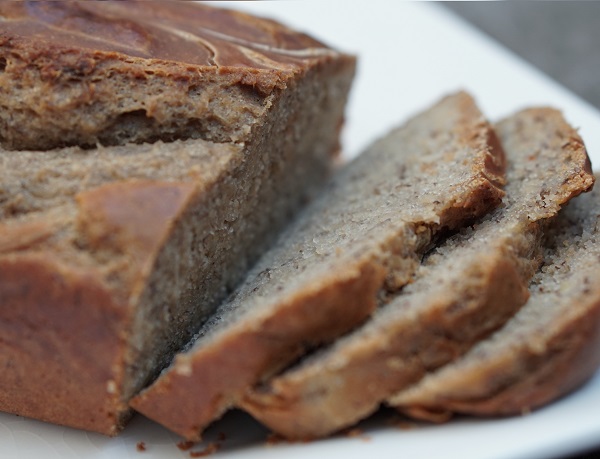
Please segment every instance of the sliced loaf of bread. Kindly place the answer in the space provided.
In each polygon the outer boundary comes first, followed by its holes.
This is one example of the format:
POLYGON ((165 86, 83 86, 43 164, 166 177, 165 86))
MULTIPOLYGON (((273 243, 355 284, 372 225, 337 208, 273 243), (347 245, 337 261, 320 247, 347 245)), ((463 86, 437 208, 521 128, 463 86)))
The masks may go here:
POLYGON ((544 222, 555 215, 563 204, 594 184, 589 162, 582 140, 557 111, 549 109, 530 109, 516 114, 495 126, 507 158, 507 183, 505 204, 476 225, 450 238, 430 254, 417 273, 413 282, 397 295, 391 295, 390 302, 361 327, 247 394, 241 406, 274 431, 288 438, 303 439, 324 436, 351 425, 375 411, 388 396, 464 353, 478 341, 504 324, 527 299, 527 285, 541 261, 540 245, 544 222))
POLYGON ((600 259, 600 190, 573 200, 548 231, 544 264, 531 283, 531 297, 525 306, 500 330, 489 338, 480 342, 466 355, 425 378, 414 386, 390 398, 390 404, 415 417, 434 420, 447 419, 452 412, 491 416, 521 414, 543 405, 571 391, 587 380, 600 367, 600 273, 598 266, 600 259))
POLYGON ((366 319, 376 306, 378 297, 399 288, 411 279, 424 253, 441 230, 457 228, 498 205, 503 194, 498 186, 503 180, 503 155, 491 126, 484 119, 469 94, 459 93, 448 97, 383 138, 339 172, 319 198, 308 207, 281 236, 276 246, 262 257, 243 283, 204 326, 188 351, 179 355, 155 383, 131 401, 134 408, 190 440, 197 440, 205 427, 231 407, 237 405, 252 386, 277 371, 310 348, 333 339, 366 319))
POLYGON ((0 410, 109 434, 117 433, 130 412, 128 399, 156 376, 238 282, 294 211, 324 184, 336 155, 345 102, 354 72, 355 59, 275 22, 192 3, 149 2, 0 2, 0 302, 0 410))

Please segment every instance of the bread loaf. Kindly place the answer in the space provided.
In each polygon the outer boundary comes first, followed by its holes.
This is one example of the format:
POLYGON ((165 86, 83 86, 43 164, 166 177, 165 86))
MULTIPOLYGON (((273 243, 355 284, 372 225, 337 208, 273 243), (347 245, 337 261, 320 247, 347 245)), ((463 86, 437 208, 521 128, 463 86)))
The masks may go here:
POLYGON ((568 393, 586 381, 600 367, 600 277, 597 266, 600 255, 598 217, 600 213, 600 193, 597 189, 591 193, 577 198, 562 213, 549 230, 545 246, 544 265, 534 278, 530 287, 531 297, 525 306, 500 330, 489 338, 480 342, 466 355, 425 378, 417 384, 391 398, 390 403, 413 417, 428 419, 447 419, 453 412, 487 416, 510 415, 527 413, 568 393))
POLYGON ((0 410, 108 434, 116 434, 129 415, 128 399, 152 379, 194 333, 298 207, 313 195, 330 173, 356 60, 272 21, 186 2, 1 2, 0 7, 0 305, 0 410))
POLYGON ((491 126, 485 121, 469 95, 459 93, 448 97, 380 140, 337 174, 324 191, 283 234, 274 248, 261 257, 244 282, 203 327, 188 351, 177 356, 173 364, 147 389, 131 401, 134 408, 190 440, 197 440, 205 427, 229 408, 238 405, 246 392, 255 384, 271 375, 311 348, 331 340, 365 320, 373 310, 379 297, 396 290, 410 280, 422 257, 440 231, 459 227, 499 204, 503 192, 497 186, 503 182, 503 155, 491 126))
POLYGON ((389 303, 380 309, 362 327, 302 361, 248 394, 241 406, 274 431, 288 438, 303 439, 325 436, 352 424, 374 412, 388 396, 464 353, 477 342, 504 324, 527 299, 527 285, 541 262, 540 244, 544 222, 555 215, 566 201, 592 186, 593 180, 586 152, 578 133, 566 123, 558 112, 548 109, 531 109, 519 113, 499 123, 496 129, 507 157, 506 194, 503 206, 493 212, 481 222, 449 239, 431 253, 416 274, 414 281, 398 294, 386 299, 389 303))

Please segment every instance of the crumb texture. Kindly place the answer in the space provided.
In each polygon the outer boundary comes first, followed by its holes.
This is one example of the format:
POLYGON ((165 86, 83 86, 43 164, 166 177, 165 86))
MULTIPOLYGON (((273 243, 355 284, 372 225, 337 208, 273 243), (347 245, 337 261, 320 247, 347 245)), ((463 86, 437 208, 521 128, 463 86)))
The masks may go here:
POLYGON ((148 389, 133 400, 134 408, 190 439, 196 439, 207 424, 237 403, 244 392, 312 347, 331 340, 364 320, 374 308, 378 297, 388 291, 395 291, 411 279, 423 253, 428 249, 439 232, 469 222, 499 204, 503 192, 497 187, 503 182, 503 153, 495 141, 493 131, 467 94, 459 93, 448 97, 380 140, 337 174, 322 193, 281 236, 275 246, 260 259, 241 285, 202 328, 187 352, 179 355, 172 366, 148 389))
POLYGON ((589 378, 600 364, 600 292, 597 269, 600 252, 598 241, 598 217, 600 213, 600 193, 594 191, 576 199, 564 210, 548 229, 544 247, 543 266, 535 275, 530 286, 531 297, 526 305, 503 328, 486 340, 482 341, 462 358, 432 374, 416 385, 392 398, 391 403, 411 415, 428 419, 432 413, 455 412, 479 415, 504 415, 524 413, 543 405, 569 392, 589 378))
POLYGON ((410 284, 398 293, 388 295, 381 301, 385 304, 361 327, 325 348, 309 356, 249 394, 241 406, 276 432, 289 438, 303 439, 324 436, 351 425, 375 411, 387 397, 468 351, 477 342, 503 325, 527 300, 527 285, 541 262, 541 225, 556 214, 563 203, 592 186, 593 176, 588 171, 588 158, 580 138, 557 111, 547 109, 531 109, 519 113, 499 123, 495 129, 504 147, 507 164, 504 204, 472 226, 464 229, 433 250, 423 262, 410 284))

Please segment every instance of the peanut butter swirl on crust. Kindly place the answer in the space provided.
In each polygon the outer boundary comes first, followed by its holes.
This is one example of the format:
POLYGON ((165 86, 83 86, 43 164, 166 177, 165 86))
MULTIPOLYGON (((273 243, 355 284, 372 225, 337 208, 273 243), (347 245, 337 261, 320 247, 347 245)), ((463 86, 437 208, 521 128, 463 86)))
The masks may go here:
POLYGON ((135 2, 45 2, 26 1, 22 2, 6 2, 0 6, 0 16, 2 24, 2 34, 18 35, 22 37, 35 37, 40 34, 51 34, 52 39, 57 46, 94 49, 98 51, 117 52, 136 57, 183 62, 190 64, 223 67, 250 67, 262 69, 292 70, 302 64, 302 60, 335 53, 323 44, 303 34, 289 30, 270 20, 252 17, 242 13, 208 8, 201 5, 189 5, 181 2, 177 3, 177 11, 163 2, 144 2, 143 8, 135 2))
MULTIPOLYGON (((326 47, 318 41, 274 21, 192 2, 157 1, 47 2, 0 2, 0 145, 7 150, 48 150, 69 146, 93 148, 100 144, 104 146, 188 139, 201 139, 219 143, 228 142, 243 143, 249 140, 257 124, 284 92, 301 80, 327 78, 328 73, 345 66, 354 69, 354 58, 326 47)), ((323 100, 325 106, 335 101, 323 100)))
POLYGON ((146 385, 196 332, 297 210, 322 189, 337 156, 345 105, 355 70, 355 57, 324 48, 322 44, 272 21, 185 1, 146 2, 0 2, 0 410, 115 436, 130 416, 129 399, 146 385))

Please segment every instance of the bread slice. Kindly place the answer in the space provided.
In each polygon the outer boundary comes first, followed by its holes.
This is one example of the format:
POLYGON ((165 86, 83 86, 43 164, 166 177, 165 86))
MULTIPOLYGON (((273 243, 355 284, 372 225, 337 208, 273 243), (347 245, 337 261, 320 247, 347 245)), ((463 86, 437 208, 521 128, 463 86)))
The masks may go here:
POLYGON ((531 297, 525 306, 500 330, 488 339, 482 341, 463 357, 425 378, 414 386, 392 397, 389 402, 414 417, 429 419, 447 419, 452 412, 491 416, 519 414, 526 413, 570 392, 588 379, 600 366, 600 274, 597 267, 600 254, 598 218, 600 214, 600 191, 596 191, 575 200, 565 209, 550 230, 545 247, 545 263, 531 283, 531 297))
POLYGON ((423 254, 439 231, 460 226, 498 204, 503 193, 497 186, 502 182, 503 156, 491 127, 483 118, 470 96, 459 93, 448 97, 379 141, 339 172, 322 195, 285 231, 275 247, 263 256, 237 291, 217 310, 216 314, 202 329, 189 350, 177 356, 174 362, 155 383, 131 401, 134 408, 190 440, 198 440, 206 425, 235 405, 252 386, 275 372, 310 348, 330 340, 360 323, 374 310, 378 296, 397 289, 410 280, 423 254))
POLYGON ((127 400, 159 372, 231 290, 296 209, 323 185, 339 147, 338 135, 356 60, 269 20, 188 3, 156 2, 1 2, 0 7, 0 144, 0 330, 0 410, 109 434, 116 434, 130 412, 127 400))
POLYGON ((241 406, 277 433, 289 438, 302 439, 324 436, 351 425, 375 411, 388 396, 464 353, 478 341, 505 323, 527 299, 527 284, 540 262, 539 248, 544 221, 555 215, 561 205, 593 184, 588 157, 580 137, 555 110, 530 108, 499 123, 496 128, 507 157, 507 193, 504 205, 473 227, 447 240, 428 257, 410 285, 396 295, 364 325, 327 348, 307 358, 247 395, 241 406))

